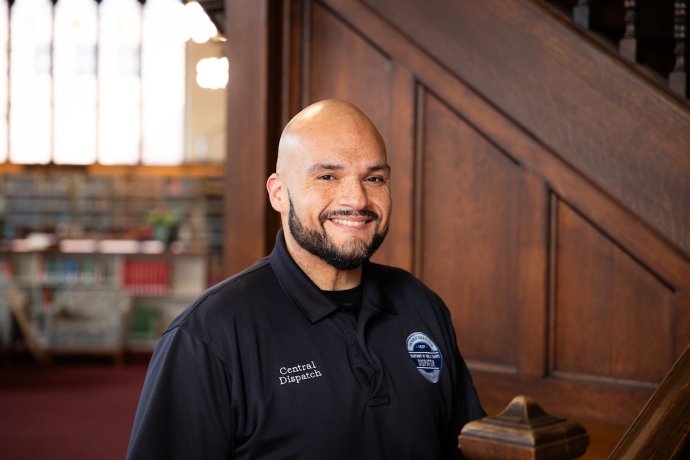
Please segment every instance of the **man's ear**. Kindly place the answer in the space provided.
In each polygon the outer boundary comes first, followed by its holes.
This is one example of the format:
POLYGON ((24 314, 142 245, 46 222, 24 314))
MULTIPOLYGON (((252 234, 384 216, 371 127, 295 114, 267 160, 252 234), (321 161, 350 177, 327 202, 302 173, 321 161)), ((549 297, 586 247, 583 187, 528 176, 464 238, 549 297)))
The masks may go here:
POLYGON ((272 173, 267 180, 266 187, 272 208, 282 214, 288 211, 288 203, 287 188, 277 173, 272 173))

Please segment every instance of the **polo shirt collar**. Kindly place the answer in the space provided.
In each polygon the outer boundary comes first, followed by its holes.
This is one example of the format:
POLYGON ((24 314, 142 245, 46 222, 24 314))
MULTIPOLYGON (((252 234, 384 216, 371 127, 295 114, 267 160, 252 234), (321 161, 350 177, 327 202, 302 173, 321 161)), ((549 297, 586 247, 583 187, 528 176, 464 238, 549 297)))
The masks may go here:
MULTIPOLYGON (((337 306, 325 296, 322 292, 302 270, 293 259, 287 249, 282 228, 277 234, 275 246, 269 258, 271 266, 282 288, 310 322, 315 323, 338 310, 337 306)), ((395 309, 389 300, 384 298, 380 288, 371 274, 370 265, 367 261, 363 267, 362 273, 363 293, 363 301, 362 306, 369 305, 375 309, 383 310, 389 313, 395 313, 395 309)))

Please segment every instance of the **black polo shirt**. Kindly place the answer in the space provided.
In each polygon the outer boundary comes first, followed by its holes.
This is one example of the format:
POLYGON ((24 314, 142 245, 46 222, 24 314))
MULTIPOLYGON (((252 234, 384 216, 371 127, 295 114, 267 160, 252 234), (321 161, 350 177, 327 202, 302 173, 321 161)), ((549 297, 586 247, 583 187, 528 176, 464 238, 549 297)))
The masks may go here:
POLYGON ((301 270, 288 254, 281 232, 273 252, 247 270, 209 289, 182 313, 164 333, 152 357, 136 415, 127 458, 242 459, 440 459, 457 457, 457 434, 467 421, 484 416, 468 371, 458 351, 448 311, 440 298, 405 271, 372 263, 363 266, 362 299, 357 315, 333 303, 301 270))

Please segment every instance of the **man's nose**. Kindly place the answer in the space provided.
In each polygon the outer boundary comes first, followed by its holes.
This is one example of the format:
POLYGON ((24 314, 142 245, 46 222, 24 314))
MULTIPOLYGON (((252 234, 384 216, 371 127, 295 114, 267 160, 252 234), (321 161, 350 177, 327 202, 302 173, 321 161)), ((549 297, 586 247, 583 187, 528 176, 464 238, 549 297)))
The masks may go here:
POLYGON ((367 194, 364 185, 360 180, 356 179, 357 180, 347 180, 342 183, 339 195, 339 203, 352 209, 361 209, 365 208, 368 202, 367 194))

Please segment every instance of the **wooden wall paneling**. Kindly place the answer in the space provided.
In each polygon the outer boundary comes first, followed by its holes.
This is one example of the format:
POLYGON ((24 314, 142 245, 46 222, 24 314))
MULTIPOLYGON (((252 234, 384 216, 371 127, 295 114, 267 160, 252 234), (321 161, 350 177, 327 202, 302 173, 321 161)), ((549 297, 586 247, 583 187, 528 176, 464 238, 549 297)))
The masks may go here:
POLYGON ((393 213, 386 243, 379 249, 380 253, 375 260, 411 271, 414 269, 414 252, 413 248, 415 211, 415 193, 414 189, 415 163, 414 149, 415 145, 415 109, 416 83, 413 76, 408 69, 394 62, 390 94, 391 105, 390 112, 390 137, 387 144, 388 157, 391 168, 391 191, 393 203, 393 213))
MULTIPOLYGON (((541 2, 530 0, 514 0, 403 2, 392 0, 361 0, 392 24, 451 71, 565 160, 663 235, 688 257, 690 253, 690 171, 690 112, 688 104, 620 58, 616 52, 583 39, 582 34, 541 2)), ((355 9, 351 1, 333 0, 344 8, 355 9)))
POLYGON ((310 35, 308 10, 303 0, 286 0, 282 2, 283 10, 282 36, 283 38, 281 80, 282 78, 281 111, 281 128, 285 126, 293 116, 303 108, 303 88, 309 85, 304 82, 305 75, 303 70, 307 65, 309 54, 308 41, 303 38, 310 35))
POLYGON ((309 39, 310 56, 309 61, 309 86, 307 90, 309 97, 309 103, 323 99, 336 97, 350 101, 362 109, 372 120, 378 128, 387 144, 390 143, 391 133, 389 118, 391 101, 389 97, 381 97, 390 94, 393 66, 389 57, 360 33, 318 2, 311 2, 311 35, 309 39))
POLYGON ((414 202, 413 217, 413 237, 412 241, 413 261, 413 274, 420 279, 422 279, 424 268, 423 242, 425 237, 423 229, 424 201, 424 152, 425 111, 420 108, 423 108, 426 89, 421 82, 417 82, 415 92, 414 147, 413 204, 414 202))
POLYGON ((554 331, 553 373, 562 377, 592 377, 652 387, 661 381, 676 358, 674 338, 675 288, 653 271, 636 260, 607 235, 562 201, 558 201, 557 210, 556 263, 556 284, 552 287, 556 292, 554 331))
MULTIPOLYGON (((445 298, 450 307, 463 351, 473 368, 538 377, 544 376, 546 360, 546 239, 548 205, 546 188, 541 178, 523 169, 473 127, 462 123, 460 119, 437 121, 442 116, 436 113, 443 107, 435 97, 420 91, 418 123, 422 123, 416 186, 423 190, 419 198, 422 203, 418 219, 421 234, 420 251, 424 261, 420 266, 420 275, 445 298)), ((450 110, 442 110, 448 118, 450 110)))
POLYGON ((678 357, 684 350, 684 348, 690 344, 690 276, 689 276, 686 283, 678 289, 677 296, 677 305, 675 322, 677 326, 676 328, 675 345, 675 353, 678 357))
POLYGON ((418 216, 422 226, 422 278, 441 295, 449 306, 464 356, 475 366, 510 373, 516 373, 518 304, 519 236, 521 232, 519 212, 523 185, 521 171, 517 164, 434 95, 426 91, 418 109, 424 113, 421 161, 423 171, 421 181, 417 186, 423 188, 422 215, 418 216))
POLYGON ((521 165, 523 181, 522 193, 519 199, 519 225, 520 231, 518 243, 519 253, 519 264, 516 275, 518 290, 518 320, 516 325, 518 347, 516 358, 519 374, 526 378, 540 378, 546 376, 549 338, 548 333, 549 309, 548 284, 550 263, 549 242, 550 228, 549 224, 550 204, 548 187, 544 180, 533 172, 521 165))
MULTIPOLYGON (((293 116, 303 108, 302 101, 303 75, 302 71, 304 59, 308 59, 308 50, 303 50, 308 45, 302 37, 308 36, 308 20, 305 24, 305 12, 306 6, 302 0, 287 0, 270 3, 275 9, 271 10, 273 28, 272 33, 278 42, 269 46, 270 55, 269 60, 272 64, 269 81, 275 88, 271 88, 269 97, 274 99, 271 110, 266 114, 271 116, 272 122, 268 128, 271 140, 267 152, 267 176, 274 171, 277 158, 277 146, 284 127, 293 116)), ((266 248, 273 247, 275 236, 281 225, 280 214, 276 212, 268 205, 266 219, 266 248)))
POLYGON ((549 413, 579 420, 600 420, 608 423, 628 425, 632 422, 653 393, 651 388, 591 380, 548 378, 528 378, 518 375, 498 375, 485 372, 472 371, 473 379, 482 401, 491 407, 500 407, 517 395, 525 395, 533 398, 549 413))
POLYGON ((224 225, 224 270, 227 275, 235 274, 266 254, 267 229, 266 220, 268 205, 265 188, 269 154, 269 93, 268 89, 269 71, 268 65, 269 59, 269 0, 238 0, 226 3, 227 30, 233 38, 228 47, 228 56, 231 63, 230 80, 231 89, 227 91, 228 114, 227 121, 226 195, 224 225))

